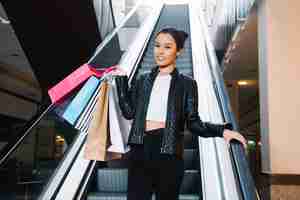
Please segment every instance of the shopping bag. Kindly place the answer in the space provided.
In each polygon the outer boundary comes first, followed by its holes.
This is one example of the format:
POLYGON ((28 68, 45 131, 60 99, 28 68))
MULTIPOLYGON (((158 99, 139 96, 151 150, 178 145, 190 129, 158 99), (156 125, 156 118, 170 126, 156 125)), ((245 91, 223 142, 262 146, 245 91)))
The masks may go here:
POLYGON ((100 80, 94 76, 91 76, 81 89, 79 91, 77 94, 68 106, 62 116, 64 119, 72 125, 74 125, 77 120, 86 107, 95 92, 97 88, 100 83, 100 80))
POLYGON ((81 66, 69 75, 57 84, 48 90, 48 93, 53 104, 57 102, 62 98, 67 95, 67 94, 78 86, 86 80, 95 73, 94 71, 90 70, 90 66, 87 64, 85 64, 81 66))
POLYGON ((86 140, 84 156, 86 159, 104 161, 106 158, 107 139, 108 129, 108 95, 107 96, 108 85, 106 81, 101 82, 101 87, 97 103, 96 103, 94 112, 93 113, 93 117, 89 126, 88 131, 87 140, 86 140))
POLYGON ((103 74, 111 71, 115 69, 115 66, 113 66, 101 69, 97 69, 92 66, 88 64, 84 64, 77 69, 57 84, 48 90, 48 93, 50 97, 52 103, 57 103, 57 102, 68 94, 85 81, 91 76, 93 75, 97 77, 101 77, 103 74))
MULTIPOLYGON (((80 117, 76 120, 76 124, 74 124, 74 127, 77 129, 81 130, 85 130, 88 125, 90 120, 91 120, 92 115, 90 114, 92 113, 98 98, 99 90, 100 92, 100 87, 98 86, 95 90, 89 101, 86 106, 86 107, 82 112, 80 115, 80 117)), ((106 75, 105 74, 102 78, 101 76, 101 80, 107 80, 107 77, 109 77, 111 75, 108 70, 112 69, 112 67, 108 69, 107 70, 106 75), (106 76, 107 74, 108 76, 106 76)))
POLYGON ((58 101, 60 102, 55 103, 53 111, 58 117, 58 120, 63 121, 65 121, 62 116, 63 116, 63 115, 67 108, 75 97, 77 95, 74 93, 69 95, 68 95, 60 100, 58 101))
POLYGON ((101 86, 101 84, 100 84, 95 91, 87 105, 83 112, 81 114, 74 126, 74 128, 82 131, 87 130, 89 123, 93 117, 92 114, 95 108, 95 106, 97 102, 101 86))
POLYGON ((107 152, 107 147, 109 143, 108 120, 108 90, 109 90, 107 82, 103 81, 101 84, 98 99, 93 112, 93 117, 91 121, 87 133, 88 131, 87 139, 85 145, 84 158, 90 160, 106 161, 107 160, 118 159, 122 158, 120 154, 112 153, 107 152))
POLYGON ((123 154, 129 151, 129 146, 127 146, 130 128, 131 128, 131 121, 124 118, 121 112, 118 102, 118 98, 116 84, 114 80, 111 81, 113 82, 109 82, 108 100, 109 102, 109 122, 110 142, 111 144, 106 151, 118 153, 123 153, 123 154))

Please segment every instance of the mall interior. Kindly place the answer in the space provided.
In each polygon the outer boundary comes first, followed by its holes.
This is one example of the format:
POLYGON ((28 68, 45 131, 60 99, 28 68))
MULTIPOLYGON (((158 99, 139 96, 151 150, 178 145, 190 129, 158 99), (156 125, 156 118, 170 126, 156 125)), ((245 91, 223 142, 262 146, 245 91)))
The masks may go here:
POLYGON ((91 114, 97 94, 93 94, 85 110, 73 125, 61 117, 80 90, 80 86, 58 102, 51 101, 47 91, 85 63, 100 70, 118 64, 125 67, 131 80, 140 75, 150 71, 154 65, 153 48, 155 34, 163 28, 170 27, 183 30, 189 34, 183 52, 177 59, 176 66, 179 72, 191 77, 197 82, 199 95, 199 114, 202 120, 217 123, 230 122, 247 140, 246 150, 236 140, 227 145, 222 138, 204 138, 193 135, 187 130, 184 131, 184 176, 179 195, 179 200, 300 200, 300 157, 298 121, 300 113, 300 96, 297 89, 300 84, 300 73, 299 62, 300 42, 299 38, 300 26, 299 13, 300 3, 296 1, 238 0, 143 0, 37 1, 0 0, 0 199, 7 200, 63 199, 112 200, 120 200, 127 199, 128 158, 126 153, 117 159, 108 159, 104 161, 88 160, 83 157, 91 114))

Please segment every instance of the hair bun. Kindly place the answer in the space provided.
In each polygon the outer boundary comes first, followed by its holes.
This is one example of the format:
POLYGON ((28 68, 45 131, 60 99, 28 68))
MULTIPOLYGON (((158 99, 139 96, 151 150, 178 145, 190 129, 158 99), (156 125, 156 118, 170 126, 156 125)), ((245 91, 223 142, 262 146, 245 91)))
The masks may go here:
POLYGON ((180 30, 177 31, 178 38, 180 41, 179 49, 180 47, 180 49, 184 47, 184 44, 187 38, 188 38, 188 34, 184 31, 180 30))
POLYGON ((184 31, 180 30, 179 29, 178 34, 180 34, 180 35, 183 39, 184 42, 188 37, 188 34, 184 31))

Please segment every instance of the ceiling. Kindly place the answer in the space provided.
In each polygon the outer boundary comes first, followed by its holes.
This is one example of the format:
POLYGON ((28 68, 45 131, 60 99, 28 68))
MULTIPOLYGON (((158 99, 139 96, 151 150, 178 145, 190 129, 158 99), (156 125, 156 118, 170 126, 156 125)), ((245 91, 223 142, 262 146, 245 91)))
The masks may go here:
POLYGON ((35 100, 40 101, 41 97, 41 93, 39 84, 34 74, 33 73, 29 63, 16 35, 15 34, 2 5, 0 3, 0 16, 2 19, 2 23, 0 22, 0 77, 0 88, 4 89, 35 100))
POLYGON ((47 90, 88 60, 98 45, 101 41, 93 5, 93 1, 76 1, 66 0, 62 1, 58 0, 48 1, 29 0, 27 1, 10 0, 8 1, 1 1, 0 6, 0 112, 0 116, 10 119, 14 122, 18 119, 29 120, 36 113, 41 102, 48 105, 50 104, 47 90))
POLYGON ((258 80, 258 53, 257 30, 257 12, 256 7, 253 7, 247 19, 239 25, 228 47, 223 61, 223 65, 225 69, 224 74, 225 79, 230 80, 242 80, 240 79, 249 80, 258 80))
POLYGON ((3 1, 0 10, 0 17, 10 20, 10 24, 0 24, 0 40, 1 44, 6 44, 0 46, 0 66, 1 74, 18 75, 18 78, 24 79, 42 91, 40 92, 45 96, 47 90, 76 68, 88 60, 88 59, 94 51, 101 40, 98 29, 92 1, 75 1, 67 0, 61 1, 57 0, 51 1, 41 1, 35 0, 23 1, 11 0, 9 1, 3 1))
POLYGON ((16 36, 4 9, 2 5, 1 3, 0 6, 0 16, 1 18, 6 20, 6 24, 5 22, 0 23, 0 36, 1 34, 0 41, 1 45, 0 52, 0 56, 1 66, 3 69, 6 65, 10 65, 10 69, 11 69, 22 72, 27 74, 32 77, 30 78, 32 79, 34 75, 33 74, 29 63, 18 40, 17 36, 16 36))

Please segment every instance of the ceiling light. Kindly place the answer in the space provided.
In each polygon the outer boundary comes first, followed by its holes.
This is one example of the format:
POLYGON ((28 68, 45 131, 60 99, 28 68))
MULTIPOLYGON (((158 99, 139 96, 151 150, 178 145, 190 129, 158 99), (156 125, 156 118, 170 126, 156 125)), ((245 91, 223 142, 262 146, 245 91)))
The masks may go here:
POLYGON ((10 21, 5 19, 0 16, 0 22, 3 24, 10 24, 10 21))
POLYGON ((248 82, 246 81, 238 81, 238 85, 242 86, 243 85, 248 85, 248 82))
POLYGON ((63 138, 61 139, 56 139, 56 142, 59 142, 64 143, 65 141, 63 138))

